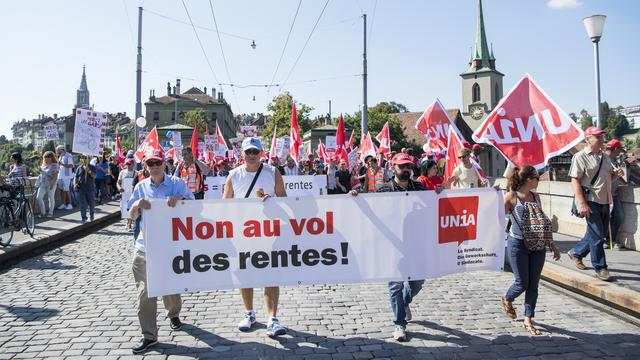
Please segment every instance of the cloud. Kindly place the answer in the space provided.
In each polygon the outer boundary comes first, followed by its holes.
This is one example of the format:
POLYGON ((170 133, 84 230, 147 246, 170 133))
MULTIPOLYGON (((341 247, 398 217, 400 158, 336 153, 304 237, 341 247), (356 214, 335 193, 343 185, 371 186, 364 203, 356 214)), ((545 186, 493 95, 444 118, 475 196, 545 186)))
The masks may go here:
POLYGON ((548 0, 547 5, 549 8, 556 9, 571 8, 575 8, 581 5, 583 5, 582 4, 581 0, 548 0))

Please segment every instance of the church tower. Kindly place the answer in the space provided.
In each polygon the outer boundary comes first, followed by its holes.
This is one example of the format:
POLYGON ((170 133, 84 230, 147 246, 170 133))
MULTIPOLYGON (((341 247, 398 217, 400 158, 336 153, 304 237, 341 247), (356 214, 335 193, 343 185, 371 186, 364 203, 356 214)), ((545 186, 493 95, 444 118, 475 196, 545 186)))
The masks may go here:
POLYGON ((497 104, 503 94, 503 74, 496 70, 495 62, 496 60, 493 53, 493 45, 489 51, 483 17, 482 1, 478 0, 478 9, 477 26, 475 46, 470 58, 468 69, 460 75, 462 79, 463 104, 462 109, 462 113, 465 120, 472 130, 477 129, 486 116, 497 104))
POLYGON ((74 107, 77 108, 90 109, 89 92, 87 85, 85 70, 85 66, 83 64, 83 70, 80 87, 77 91, 77 96, 76 103, 74 107))

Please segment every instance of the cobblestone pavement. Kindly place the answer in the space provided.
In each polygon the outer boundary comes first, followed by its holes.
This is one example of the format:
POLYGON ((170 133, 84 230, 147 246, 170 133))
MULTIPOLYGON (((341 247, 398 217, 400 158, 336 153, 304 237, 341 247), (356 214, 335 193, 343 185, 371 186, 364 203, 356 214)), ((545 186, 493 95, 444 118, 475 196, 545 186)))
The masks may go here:
MULTIPOLYGON (((185 295, 182 314, 185 325, 182 331, 171 331, 166 320, 160 316, 159 345, 144 357, 150 359, 209 358, 232 359, 358 359, 381 358, 406 359, 487 359, 542 358, 546 359, 637 358, 640 353, 640 328, 551 289, 541 287, 536 320, 544 332, 542 336, 532 337, 523 329, 521 320, 510 322, 503 313, 498 299, 512 281, 512 274, 481 271, 429 280, 412 305, 413 320, 407 328, 412 340, 407 343, 397 343, 390 337, 393 327, 385 284, 290 287, 282 288, 280 322, 289 328, 288 334, 276 340, 265 337, 265 323, 260 323, 256 330, 248 333, 239 333, 236 329, 242 304, 237 290, 201 293, 185 295)), ((132 355, 130 348, 140 337, 135 308, 135 293, 131 269, 132 235, 125 233, 123 223, 117 223, 80 240, 18 264, 0 275, 0 359, 41 358, 69 359, 92 358, 126 359, 143 357, 132 355)), ((258 308, 258 320, 265 320, 263 306, 258 308)), ((263 299, 256 292, 256 304, 263 299)), ((522 298, 515 307, 522 310, 522 298)))

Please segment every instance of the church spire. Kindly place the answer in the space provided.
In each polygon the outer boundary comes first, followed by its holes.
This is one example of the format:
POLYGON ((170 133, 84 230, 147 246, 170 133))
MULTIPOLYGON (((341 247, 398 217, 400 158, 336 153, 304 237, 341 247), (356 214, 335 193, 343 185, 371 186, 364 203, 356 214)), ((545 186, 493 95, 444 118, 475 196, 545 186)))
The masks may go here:
POLYGON ((86 79, 86 74, 85 70, 86 66, 84 64, 83 66, 83 70, 80 87, 79 88, 78 90, 83 91, 88 91, 88 89, 86 79))
POLYGON ((75 107, 76 108, 90 109, 89 94, 86 78, 86 72, 85 65, 83 65, 83 71, 80 86, 77 91, 77 97, 75 107))
POLYGON ((475 47, 474 56, 472 67, 477 69, 484 68, 490 68, 494 69, 490 61, 492 57, 487 44, 487 40, 484 23, 482 4, 482 0, 478 0, 478 9, 477 26, 475 47))

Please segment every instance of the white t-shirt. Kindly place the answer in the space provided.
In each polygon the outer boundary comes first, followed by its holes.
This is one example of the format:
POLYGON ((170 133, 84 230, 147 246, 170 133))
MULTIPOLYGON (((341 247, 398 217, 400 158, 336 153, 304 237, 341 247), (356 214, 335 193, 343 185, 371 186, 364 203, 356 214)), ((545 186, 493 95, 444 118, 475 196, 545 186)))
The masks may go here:
POLYGON ((63 166, 64 165, 74 165, 74 162, 73 157, 70 153, 66 152, 60 157, 59 161, 60 163, 60 170, 58 175, 58 179, 69 179, 73 178, 73 167, 68 168, 63 166))
POLYGON ((469 188, 469 184, 473 183, 473 187, 479 187, 480 179, 478 175, 476 170, 473 165, 469 168, 466 168, 463 164, 459 164, 453 171, 453 175, 458 176, 458 181, 453 184, 453 188, 461 189, 464 188, 469 188))
MULTIPOLYGON (((255 176, 256 172, 250 172, 246 171, 246 165, 245 164, 230 171, 229 175, 234 194, 234 198, 244 198, 255 176)), ((279 171, 270 165, 263 164, 263 168, 248 198, 257 198, 256 193, 257 189, 262 189, 264 193, 275 197, 275 171, 279 171)))

